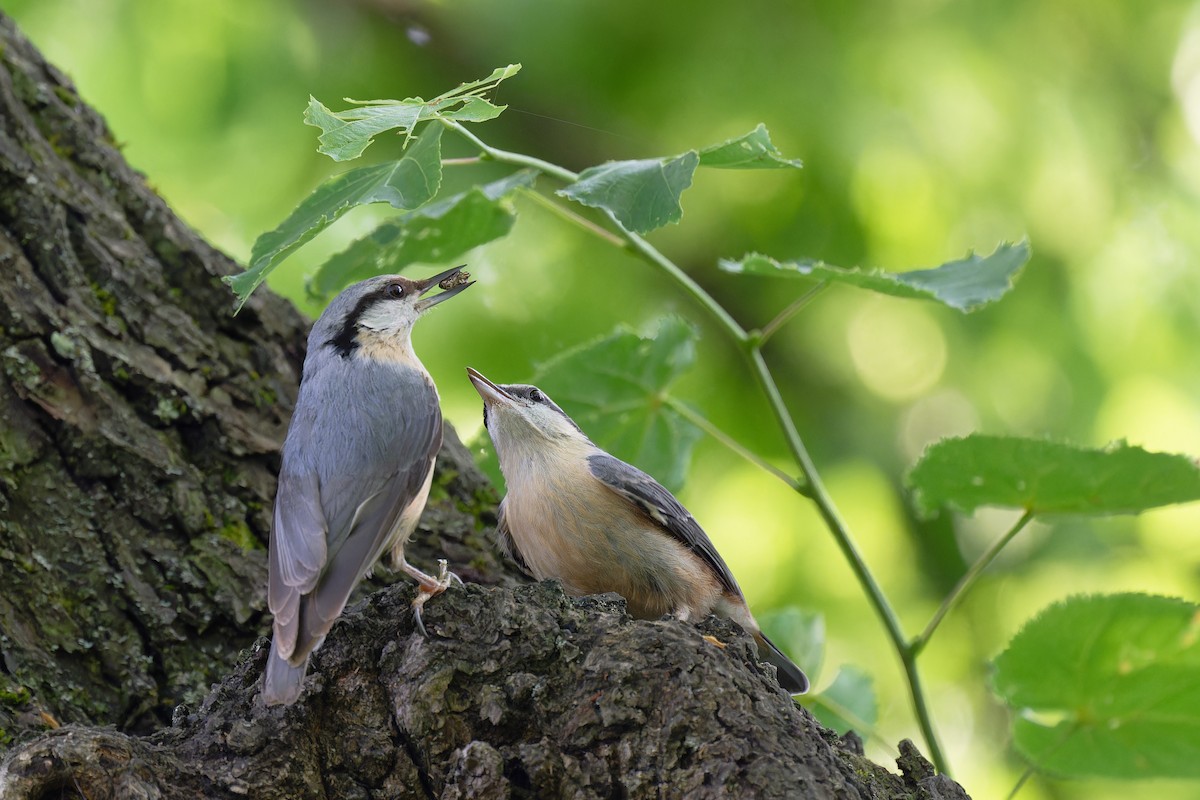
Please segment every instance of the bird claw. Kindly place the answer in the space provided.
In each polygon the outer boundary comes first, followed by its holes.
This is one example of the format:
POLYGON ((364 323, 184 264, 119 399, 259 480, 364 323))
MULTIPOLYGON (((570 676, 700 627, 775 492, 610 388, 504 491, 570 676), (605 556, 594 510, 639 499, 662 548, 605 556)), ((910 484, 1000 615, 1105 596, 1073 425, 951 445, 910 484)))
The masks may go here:
POLYGON ((448 570, 448 563, 446 559, 438 559, 439 570, 437 578, 423 575, 424 580, 419 578, 420 588, 412 604, 415 626, 422 636, 428 637, 428 633, 423 623, 421 611, 426 601, 443 592, 455 581, 462 585, 462 580, 456 575, 448 570))

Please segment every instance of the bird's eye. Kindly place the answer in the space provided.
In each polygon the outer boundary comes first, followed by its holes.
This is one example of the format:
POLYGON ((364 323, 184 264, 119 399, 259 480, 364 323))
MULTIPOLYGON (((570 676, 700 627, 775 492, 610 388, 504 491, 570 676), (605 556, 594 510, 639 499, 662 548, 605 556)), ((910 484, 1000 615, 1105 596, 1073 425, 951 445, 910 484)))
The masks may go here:
POLYGON ((543 402, 545 400, 545 396, 536 388, 532 388, 529 394, 529 398, 532 402, 539 403, 543 402))
POLYGON ((406 293, 404 286, 398 283, 391 283, 385 287, 384 292, 387 297, 395 299, 403 298, 406 293))

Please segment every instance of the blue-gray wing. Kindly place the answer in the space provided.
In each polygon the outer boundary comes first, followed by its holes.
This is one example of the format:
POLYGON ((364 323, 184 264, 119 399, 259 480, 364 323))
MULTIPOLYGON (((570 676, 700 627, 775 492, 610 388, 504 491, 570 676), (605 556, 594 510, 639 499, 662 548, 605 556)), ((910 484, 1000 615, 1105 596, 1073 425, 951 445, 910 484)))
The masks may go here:
POLYGON ((596 453, 587 458, 592 475, 612 490, 637 506, 647 517, 675 539, 687 547, 711 567, 725 591, 742 598, 742 593, 734 577, 708 537, 692 516, 667 489, 643 471, 606 453, 596 453))
POLYGON ((501 551, 511 559, 523 573, 532 578, 536 578, 517 546, 508 524, 505 509, 506 498, 500 502, 497 514, 497 543, 501 551))
POLYGON ((361 366, 356 376, 333 375, 320 382, 318 390, 299 400, 285 447, 270 544, 268 598, 274 616, 279 653, 294 662, 317 646, 342 611, 353 589, 386 548, 403 513, 420 500, 442 440, 442 421, 435 389, 424 375, 412 369, 407 376, 376 379, 361 366))

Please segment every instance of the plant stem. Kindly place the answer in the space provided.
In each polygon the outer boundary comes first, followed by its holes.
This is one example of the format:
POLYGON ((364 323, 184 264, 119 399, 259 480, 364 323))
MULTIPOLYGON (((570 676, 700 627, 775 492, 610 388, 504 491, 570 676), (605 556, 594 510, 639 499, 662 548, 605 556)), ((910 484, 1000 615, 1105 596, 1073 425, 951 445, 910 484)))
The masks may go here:
POLYGON ((911 649, 895 612, 864 561, 836 507, 826 489, 796 428, 758 346, 754 345, 749 349, 753 371, 775 414, 806 483, 799 491, 812 500, 883 624, 888 636, 901 659, 908 681, 913 708, 934 765, 941 773, 949 772, 948 765, 936 734, 915 663, 916 653, 911 649))
POLYGON ((1001 550, 1033 519, 1033 511, 1026 511, 1008 531, 998 539, 975 561, 945 598, 922 633, 911 641, 909 646, 915 654, 920 652, 927 644, 944 617, 956 606, 982 573, 998 555, 1001 550))
MULTIPOLYGON (((831 498, 826 491, 760 350, 762 333, 749 333, 709 294, 695 280, 638 234, 626 228, 611 211, 604 210, 620 237, 636 252, 652 265, 659 268, 696 302, 705 309, 737 344, 766 397, 783 432, 789 449, 801 472, 804 483, 794 487, 796 491, 812 500, 870 600, 903 664, 916 717, 935 767, 943 773, 948 772, 948 766, 935 732, 915 664, 916 653, 909 645, 893 609, 859 553, 831 498)), ((574 182, 579 175, 559 166, 531 157, 491 147, 453 120, 441 120, 444 124, 474 144, 490 157, 498 161, 536 169, 566 182, 574 182)))
POLYGON ((694 425, 707 433, 722 444, 748 461, 774 476, 796 491, 801 491, 802 484, 787 473, 771 464, 741 444, 710 421, 675 398, 668 396, 665 403, 694 425))
POLYGON ((761 329, 758 343, 761 346, 785 324, 826 288, 830 285, 828 279, 820 282, 798 298, 761 329))
POLYGON ((619 236, 605 229, 558 203, 554 202, 535 190, 524 188, 520 190, 524 196, 537 203, 548 211, 598 237, 620 249, 629 249, 629 243, 619 236))
POLYGON ((577 174, 555 164, 523 154, 507 151, 490 146, 474 135, 464 125, 452 120, 440 119, 442 123, 469 141, 494 160, 526 167, 532 168, 568 183, 574 182, 578 178, 577 174))

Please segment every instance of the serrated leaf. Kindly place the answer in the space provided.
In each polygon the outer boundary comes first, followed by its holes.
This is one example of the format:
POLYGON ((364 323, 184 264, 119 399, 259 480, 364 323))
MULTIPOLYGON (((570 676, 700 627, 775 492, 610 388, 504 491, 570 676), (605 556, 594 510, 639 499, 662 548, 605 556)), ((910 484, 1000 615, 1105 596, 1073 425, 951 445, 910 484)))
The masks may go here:
POLYGON ((1127 778, 1200 777, 1200 607, 1181 600, 1137 594, 1075 597, 1049 607, 1028 623, 996 660, 993 684, 996 693, 1014 710, 1014 744, 1039 769, 1071 777, 1098 776, 1127 778))
POLYGON ((539 368, 534 382, 548 393, 600 447, 646 471, 673 492, 683 484, 693 447, 702 432, 669 407, 663 399, 676 379, 694 363, 696 333, 692 327, 674 316, 663 319, 656 336, 645 338, 623 327, 605 338, 567 351, 539 368))
POLYGON ((249 266, 243 273, 223 278, 238 296, 238 309, 274 268, 293 251, 314 237, 351 209, 364 204, 385 202, 400 210, 412 210, 424 204, 437 193, 441 180, 440 139, 442 130, 441 126, 430 126, 406 152, 401 160, 354 169, 325 181, 276 228, 258 237, 252 249, 249 266))
POLYGON ((984 505, 1020 508, 1039 514, 1134 514, 1158 506, 1200 500, 1200 468, 1194 459, 1182 455, 1150 452, 1120 441, 1100 450, 1044 440, 974 434, 966 437, 943 440, 929 447, 907 477, 918 511, 928 516, 944 505, 968 514, 984 505))
POLYGON ((853 666, 846 665, 839 669, 832 684, 812 699, 811 710, 815 717, 824 725, 843 735, 851 729, 864 736, 874 728, 878 717, 878 704, 872 679, 865 671, 853 666))
POLYGON ((759 616, 759 621, 766 636, 800 667, 814 684, 818 679, 824 655, 826 632, 823 614, 817 612, 805 611, 795 607, 788 607, 759 616))
POLYGON ((896 273, 874 269, 837 267, 813 260, 778 261, 768 256, 752 253, 739 260, 722 259, 718 264, 722 270, 737 274, 802 278, 843 283, 898 297, 932 300, 963 312, 969 313, 999 299, 1012 288, 1018 274, 1031 255, 1027 241, 1015 244, 1003 243, 990 255, 983 257, 971 253, 963 259, 947 263, 935 268, 896 273))
POLYGON ((682 215, 680 196, 690 185, 700 158, 696 152, 690 151, 677 157, 611 162, 583 170, 576 182, 560 190, 558 194, 590 207, 600 208, 610 212, 628 229, 637 233, 646 233, 669 223, 678 222, 682 215))
POLYGON ((486 79, 462 84, 453 90, 427 101, 417 96, 400 100, 379 100, 361 101, 345 98, 356 107, 335 113, 312 96, 304 115, 305 123, 321 129, 318 151, 338 161, 358 158, 379 133, 392 129, 405 136, 407 145, 416 125, 427 120, 442 119, 466 122, 480 122, 495 118, 507 107, 491 103, 482 96, 504 80, 520 71, 520 64, 495 69, 486 79))
POLYGON ((396 273, 413 263, 443 263, 457 259, 468 250, 507 235, 515 220, 515 213, 501 199, 517 188, 533 186, 536 173, 524 170, 494 182, 425 206, 382 224, 367 236, 352 243, 347 249, 332 257, 320 267, 307 284, 308 291, 316 299, 327 298, 352 282, 375 275, 396 273))
POLYGON ((712 168, 737 169, 760 169, 801 168, 803 163, 797 159, 787 159, 777 150, 771 141, 767 128, 761 122, 754 130, 746 134, 706 148, 699 152, 700 165, 712 168))

